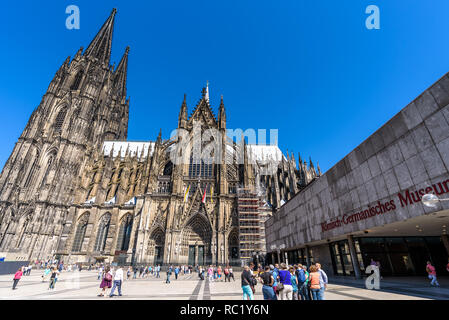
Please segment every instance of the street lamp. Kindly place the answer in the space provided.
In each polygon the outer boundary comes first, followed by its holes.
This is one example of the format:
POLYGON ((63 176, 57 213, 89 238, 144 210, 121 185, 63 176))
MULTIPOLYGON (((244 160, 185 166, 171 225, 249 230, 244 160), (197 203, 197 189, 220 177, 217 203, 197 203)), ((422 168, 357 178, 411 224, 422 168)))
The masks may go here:
POLYGON ((432 194, 425 194, 422 198, 422 202, 425 206, 433 208, 436 208, 437 206, 436 204, 441 201, 449 201, 449 199, 445 198, 446 199, 439 199, 436 195, 432 194))

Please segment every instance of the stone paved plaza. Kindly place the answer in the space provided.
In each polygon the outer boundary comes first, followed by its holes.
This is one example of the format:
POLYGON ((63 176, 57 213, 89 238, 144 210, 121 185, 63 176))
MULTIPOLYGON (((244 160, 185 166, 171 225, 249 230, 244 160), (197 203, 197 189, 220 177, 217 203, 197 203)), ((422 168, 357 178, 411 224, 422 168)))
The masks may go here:
MULTIPOLYGON (((100 282, 97 278, 97 273, 93 271, 84 271, 80 273, 70 272, 62 272, 59 277, 54 290, 48 290, 49 281, 42 282, 39 271, 33 270, 31 275, 22 277, 16 290, 12 290, 12 275, 0 275, 0 299, 24 299, 28 300, 51 299, 87 300, 98 299, 104 300, 113 299, 133 299, 196 300, 242 300, 239 272, 236 276, 235 282, 212 282, 199 280, 196 274, 182 275, 176 281, 172 275, 170 284, 165 284, 165 273, 161 273, 161 278, 151 277, 125 280, 122 289, 123 296, 106 297, 98 297, 100 282)), ((432 288, 424 281, 417 281, 413 283, 407 280, 392 282, 382 282, 382 287, 380 291, 368 290, 364 288, 362 282, 343 280, 329 284, 325 296, 327 300, 408 300, 449 299, 449 286, 442 284, 443 288, 432 288)), ((256 300, 263 300, 260 283, 256 288, 256 300)))

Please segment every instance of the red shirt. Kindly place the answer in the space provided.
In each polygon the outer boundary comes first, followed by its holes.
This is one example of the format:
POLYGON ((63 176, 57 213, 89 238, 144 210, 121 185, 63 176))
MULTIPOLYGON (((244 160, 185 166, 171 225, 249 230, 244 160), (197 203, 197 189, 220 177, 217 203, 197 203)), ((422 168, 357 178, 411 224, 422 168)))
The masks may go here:
POLYGON ((14 280, 20 280, 23 274, 23 272, 21 271, 17 271, 14 277, 14 280))
POLYGON ((429 275, 433 275, 436 276, 435 266, 434 268, 432 265, 428 264, 427 267, 429 271, 428 270, 429 275))

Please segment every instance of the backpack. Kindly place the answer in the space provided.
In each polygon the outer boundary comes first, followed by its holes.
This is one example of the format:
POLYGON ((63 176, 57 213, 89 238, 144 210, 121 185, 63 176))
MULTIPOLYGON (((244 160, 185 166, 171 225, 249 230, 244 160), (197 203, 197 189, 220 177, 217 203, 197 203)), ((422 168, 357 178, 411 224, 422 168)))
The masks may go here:
POLYGON ((304 270, 300 269, 302 270, 297 270, 297 279, 298 283, 304 283, 306 280, 306 278, 304 270))
POLYGON ((112 281, 112 276, 109 272, 105 274, 105 280, 108 281, 112 281))

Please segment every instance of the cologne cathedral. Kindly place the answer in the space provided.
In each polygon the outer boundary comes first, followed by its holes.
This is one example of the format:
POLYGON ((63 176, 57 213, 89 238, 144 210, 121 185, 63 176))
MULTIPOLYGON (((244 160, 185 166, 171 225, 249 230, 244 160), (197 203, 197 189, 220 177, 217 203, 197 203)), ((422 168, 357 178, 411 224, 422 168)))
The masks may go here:
POLYGON ((125 50, 118 67, 110 65, 111 46, 116 9, 114 9, 86 50, 80 48, 73 58, 68 57, 56 73, 40 103, 31 116, 3 169, 0 178, 0 254, 11 260, 29 261, 56 258, 68 263, 115 262, 121 264, 240 264, 241 258, 265 252, 262 216, 272 214, 295 194, 321 175, 319 167, 288 154, 284 156, 277 146, 249 144, 243 139, 238 143, 227 136, 227 117, 222 96, 216 117, 209 100, 209 87, 203 88, 197 104, 189 115, 185 96, 180 108, 177 127, 192 135, 196 125, 221 133, 221 163, 198 160, 193 148, 187 148, 181 163, 172 160, 173 150, 179 142, 179 136, 164 140, 160 131, 155 141, 135 142, 127 140, 129 101, 127 97, 127 72, 129 48, 125 50), (268 165, 275 166, 271 173, 263 169, 268 165), (240 156, 242 161, 224 161, 240 156))

